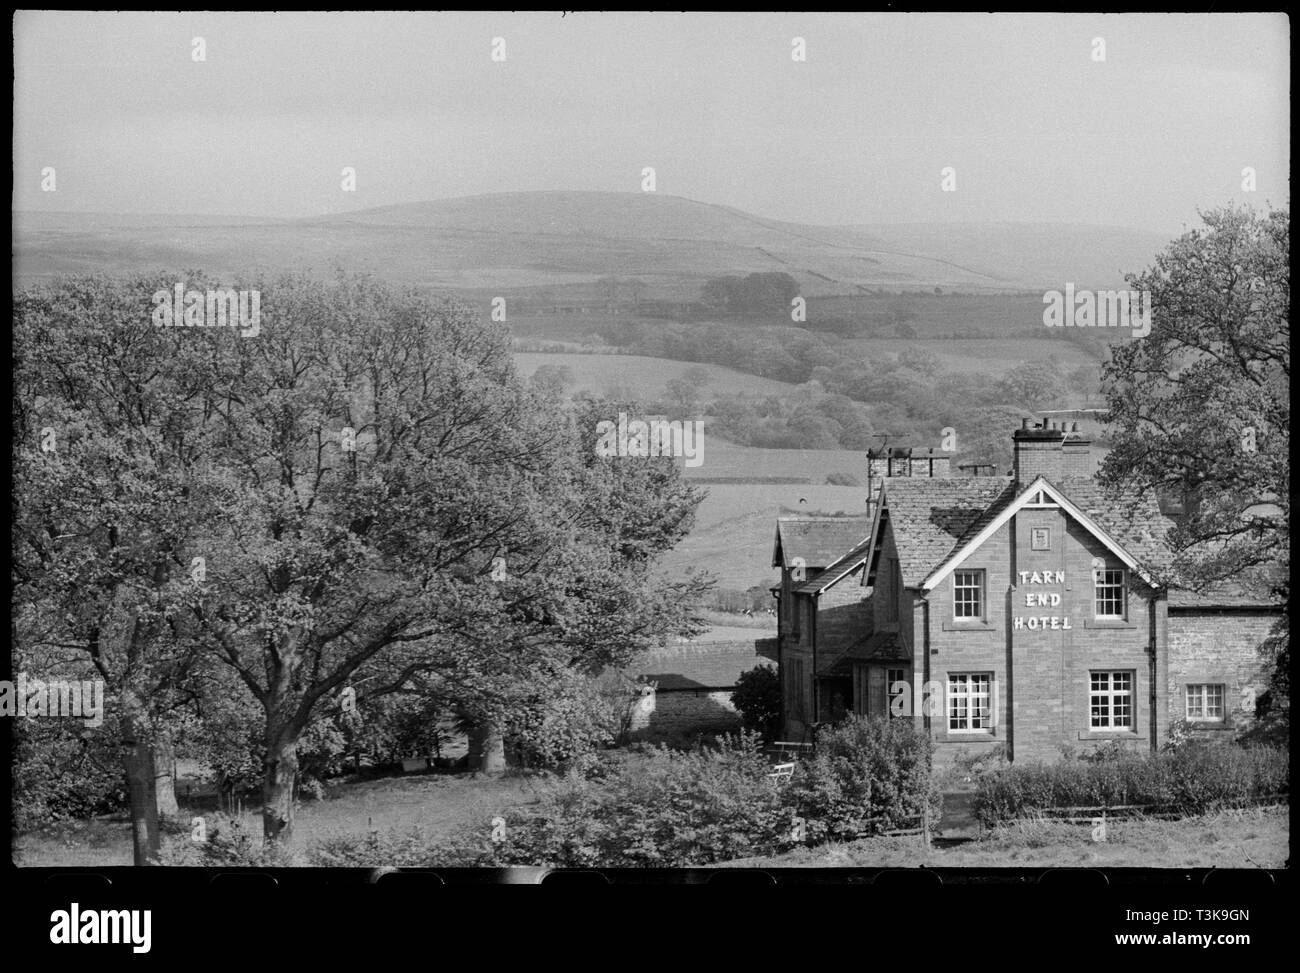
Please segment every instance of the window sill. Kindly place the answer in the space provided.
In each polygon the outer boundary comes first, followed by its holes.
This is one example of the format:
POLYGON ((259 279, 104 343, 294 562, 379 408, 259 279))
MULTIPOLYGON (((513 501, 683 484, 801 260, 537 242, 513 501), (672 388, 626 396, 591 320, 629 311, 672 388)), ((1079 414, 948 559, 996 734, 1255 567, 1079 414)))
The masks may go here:
POLYGON ((1089 619, 1085 618, 1083 625, 1085 629, 1136 629, 1138 626, 1136 622, 1122 620, 1094 619, 1089 619))
POLYGON ((995 742, 999 739, 995 729, 965 732, 955 731, 944 731, 937 738, 937 742, 955 744, 970 742, 995 742))
POLYGON ((996 626, 982 621, 962 622, 952 621, 944 621, 942 624, 942 631, 986 631, 991 632, 996 630, 996 626))
POLYGON ((1189 730, 1200 732, 1206 731, 1213 732, 1218 732, 1231 731, 1235 729, 1232 723, 1224 720, 1205 720, 1187 719, 1185 722, 1187 723, 1189 730))
POLYGON ((1149 739, 1147 733, 1130 730, 1118 729, 1114 730, 1078 730, 1078 739, 1082 741, 1087 740, 1103 741, 1108 740, 1133 741, 1145 741, 1149 739))

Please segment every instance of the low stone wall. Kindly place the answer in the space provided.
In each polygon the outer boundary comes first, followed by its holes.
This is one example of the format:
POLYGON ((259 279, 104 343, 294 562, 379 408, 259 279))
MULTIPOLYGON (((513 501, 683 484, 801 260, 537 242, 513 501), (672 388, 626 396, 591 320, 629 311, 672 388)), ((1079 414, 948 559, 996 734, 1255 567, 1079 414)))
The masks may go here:
POLYGON ((686 736, 702 733, 733 732, 741 728, 741 718, 732 701, 731 690, 711 690, 702 689, 650 692, 645 694, 634 709, 632 724, 632 734, 635 739, 653 739, 663 737, 686 736))

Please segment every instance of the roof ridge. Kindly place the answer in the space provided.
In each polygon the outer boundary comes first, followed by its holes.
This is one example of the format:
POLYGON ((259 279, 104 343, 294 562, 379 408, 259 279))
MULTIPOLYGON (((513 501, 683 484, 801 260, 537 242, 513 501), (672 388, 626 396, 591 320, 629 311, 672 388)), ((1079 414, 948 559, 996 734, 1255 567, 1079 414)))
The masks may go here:
POLYGON ((797 515, 778 515, 778 521, 797 522, 828 521, 842 522, 848 520, 871 520, 870 515, 844 513, 846 514, 819 514, 797 515))

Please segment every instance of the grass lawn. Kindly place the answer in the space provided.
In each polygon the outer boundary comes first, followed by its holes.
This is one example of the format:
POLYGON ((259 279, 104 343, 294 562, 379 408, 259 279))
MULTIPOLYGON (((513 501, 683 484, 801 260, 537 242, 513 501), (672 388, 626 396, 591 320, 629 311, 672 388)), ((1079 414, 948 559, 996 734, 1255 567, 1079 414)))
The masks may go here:
POLYGON ((1030 820, 990 831, 977 840, 951 847, 922 849, 919 837, 874 838, 797 850, 782 855, 729 862, 728 867, 846 867, 1023 868, 1030 867, 1285 868, 1289 853, 1288 808, 1229 811, 1175 821, 1149 820, 1108 821, 1106 843, 1093 843, 1089 826, 1030 820))
MULTIPOLYGON (((433 840, 488 819, 507 808, 531 802, 535 783, 530 777, 513 774, 501 777, 477 778, 470 774, 431 774, 375 780, 341 783, 322 801, 304 800, 299 806, 295 826, 295 842, 301 849, 319 840, 343 834, 362 834, 371 829, 406 831, 419 828, 433 840)), ((15 836, 13 851, 15 862, 23 866, 50 867, 84 867, 132 865, 129 821, 124 814, 68 824, 42 833, 15 836)), ((242 820, 246 831, 260 833, 260 813, 256 807, 245 811, 242 820)), ((182 814, 187 820, 191 815, 182 802, 182 814)))
MULTIPOLYGON (((1091 842, 1091 827, 1053 822, 1028 821, 990 831, 978 840, 951 847, 923 849, 915 836, 867 839, 803 849, 776 856, 735 860, 719 867, 920 867, 951 868, 1028 867, 1283 868, 1290 856, 1287 808, 1232 811, 1176 821, 1146 820, 1110 821, 1105 844, 1091 842)), ((507 806, 528 803, 532 784, 522 776, 477 780, 461 775, 406 778, 349 785, 343 797, 305 804, 299 811, 297 840, 301 847, 330 835, 367 830, 367 821, 377 828, 421 829, 432 838, 489 817, 507 806)), ((123 819, 101 819, 62 828, 57 833, 19 836, 15 846, 15 860, 22 866, 94 867, 131 865, 128 823, 123 819)), ((260 823, 247 813, 247 826, 256 829, 260 823)))

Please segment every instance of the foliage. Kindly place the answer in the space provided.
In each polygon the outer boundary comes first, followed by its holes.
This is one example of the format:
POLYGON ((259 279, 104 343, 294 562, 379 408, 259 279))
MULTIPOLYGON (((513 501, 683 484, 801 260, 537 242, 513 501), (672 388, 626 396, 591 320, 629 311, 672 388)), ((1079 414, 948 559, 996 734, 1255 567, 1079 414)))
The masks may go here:
POLYGON ((179 726, 176 742, 178 756, 194 760, 216 784, 219 792, 225 799, 258 786, 262 778, 264 749, 262 711, 256 700, 231 671, 210 662, 198 684, 200 689, 186 717, 179 726))
POLYGON ((549 786, 537 804, 505 814, 504 834, 494 840, 489 826, 464 838, 454 864, 492 865, 547 865, 561 867, 665 867, 699 865, 780 849, 790 844, 790 819, 755 736, 748 734, 685 753, 652 746, 633 754, 611 753, 584 776, 573 772, 549 786))
MULTIPOLYGON (((1184 513, 1169 538, 1176 552, 1173 581, 1194 590, 1223 581, 1238 583, 1285 603, 1289 600, 1289 210, 1260 214, 1248 208, 1229 206, 1201 214, 1205 225, 1174 239, 1147 270, 1128 277, 1129 288, 1151 295, 1151 330, 1147 336, 1116 345, 1102 374, 1114 445, 1102 468, 1104 480, 1172 494, 1183 501, 1184 513)), ((1287 658, 1285 628, 1266 650, 1275 664, 1273 718, 1285 721, 1289 708, 1289 689, 1277 661, 1287 658)))
POLYGON ((1289 517, 1289 213, 1279 210, 1262 217, 1247 209, 1225 208, 1201 214, 1207 228, 1192 230, 1172 242, 1149 269, 1129 279, 1130 287, 1151 293, 1152 327, 1149 336, 1116 347, 1103 377, 1115 433, 1103 472, 1112 481, 1134 480, 1148 487, 1167 487, 1192 495, 1192 509, 1176 536, 1184 555, 1180 567, 1190 580, 1217 580, 1286 557, 1289 517), (1254 510, 1266 502, 1280 506, 1280 513, 1254 510))
MULTIPOLYGON (((29 662, 67 666, 71 657, 95 670, 118 711, 119 759, 133 782, 131 814, 139 826, 138 864, 156 839, 151 750, 164 746, 182 701, 190 694, 189 673, 205 647, 190 612, 196 600, 192 555, 212 555, 202 540, 221 515, 210 495, 191 488, 213 448, 216 424, 201 419, 215 404, 209 367, 216 329, 157 328, 150 323, 150 294, 171 291, 172 281, 160 274, 124 278, 73 278, 34 287, 15 296, 13 326, 13 509, 14 654, 29 662)), ((190 286, 205 287, 202 275, 191 275, 190 286)))
POLYGON ((118 811, 126 806, 127 796, 121 762, 109 734, 90 730, 77 718, 20 718, 12 719, 14 750, 14 760, 11 768, 13 825, 17 831, 35 830, 60 821, 118 811))
POLYGON ((1285 746, 1289 740, 1290 673, 1289 658, 1289 614, 1283 613, 1260 648, 1270 673, 1268 685, 1256 700, 1255 721, 1244 736, 1249 740, 1285 746))
POLYGON ((453 716, 450 701, 416 692, 404 692, 366 699, 357 704, 358 719, 344 721, 348 755, 358 764, 367 761, 374 765, 394 764, 411 756, 440 756, 449 736, 453 716))
POLYGON ((403 829, 374 830, 359 834, 336 835, 316 841, 305 851, 308 864, 318 867, 403 867, 454 866, 456 851, 444 842, 435 841, 419 828, 403 829))
POLYGON ((702 296, 705 303, 724 306, 729 311, 769 311, 790 308, 791 302, 799 293, 800 289, 796 280, 789 274, 782 272, 767 272, 763 273, 751 273, 744 277, 730 276, 709 279, 703 286, 702 296))
POLYGON ((156 863, 161 865, 199 867, 246 867, 269 868, 294 864, 283 845, 272 842, 264 843, 260 833, 250 832, 240 819, 222 815, 214 815, 205 820, 206 840, 195 842, 190 831, 165 837, 156 863))
POLYGON ((986 826, 1017 818, 1031 817, 1045 809, 1066 807, 1089 808, 1143 805, 1155 809, 1190 815, 1289 793, 1289 766, 1287 750, 1265 746, 1249 747, 1191 742, 1154 754, 1113 746, 1079 759, 1066 759, 1054 764, 1016 765, 980 778, 974 811, 986 826))
MULTIPOLYGON (((172 287, 165 279, 59 281, 19 296, 15 321, 16 563, 21 643, 34 651, 65 642, 83 650, 132 708, 133 738, 143 740, 188 698, 222 707, 204 694, 222 685, 206 668, 224 665, 262 712, 256 735, 241 712, 201 714, 224 725, 227 777, 243 776, 249 759, 263 761, 268 836, 290 827, 295 786, 337 771, 358 734, 339 719, 340 694, 357 682, 356 702, 414 690, 484 716, 513 705, 520 686, 617 665, 645 646, 684 627, 696 579, 656 573, 653 561, 689 531, 700 494, 672 464, 595 456, 591 440, 611 404, 587 401, 562 409, 553 380, 526 386, 515 373, 505 330, 460 306, 355 275, 328 281, 292 276, 236 282, 235 289, 259 291, 266 325, 255 338, 218 328, 159 328, 149 324, 149 294, 172 287), (55 429, 61 445, 51 453, 40 447, 45 428, 55 429), (509 567, 497 578, 496 557, 509 567)), ((218 285, 189 274, 195 290, 218 285)))
POLYGON ((594 677, 576 673, 564 673, 551 684, 530 686, 529 698, 511 712, 505 723, 507 755, 518 765, 529 768, 563 768, 593 751, 626 741, 630 728, 633 706, 640 697, 638 688, 615 673, 594 677))
POLYGON ((782 697, 780 678, 776 668, 771 666, 758 666, 741 674, 737 680, 732 695, 732 701, 741 714, 745 729, 761 734, 765 739, 773 739, 779 731, 782 697))
POLYGON ((1000 398, 1009 405, 1032 410, 1040 410, 1056 402, 1068 383, 1050 362, 1022 362, 1007 371, 999 384, 1000 398))
POLYGON ((815 755, 798 766, 785 796, 795 812, 805 820, 809 841, 817 842, 834 838, 844 839, 884 829, 920 827, 922 814, 928 810, 932 824, 939 821, 943 798, 931 770, 934 743, 923 733, 917 731, 911 721, 868 718, 851 713, 843 722, 820 729, 815 755))

